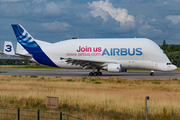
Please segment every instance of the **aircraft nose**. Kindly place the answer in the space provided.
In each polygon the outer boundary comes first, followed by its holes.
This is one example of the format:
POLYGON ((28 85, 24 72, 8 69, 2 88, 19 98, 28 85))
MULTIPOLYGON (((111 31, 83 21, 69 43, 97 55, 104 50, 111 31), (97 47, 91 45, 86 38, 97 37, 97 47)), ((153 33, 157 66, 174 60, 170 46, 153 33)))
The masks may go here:
POLYGON ((178 69, 176 68, 178 67, 174 65, 174 70, 178 69))

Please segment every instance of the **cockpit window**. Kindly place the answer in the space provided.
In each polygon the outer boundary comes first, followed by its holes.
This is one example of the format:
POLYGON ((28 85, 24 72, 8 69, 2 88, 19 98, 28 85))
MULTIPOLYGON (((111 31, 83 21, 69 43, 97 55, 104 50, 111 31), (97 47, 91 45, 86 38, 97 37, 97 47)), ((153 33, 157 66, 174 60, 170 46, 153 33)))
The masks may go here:
POLYGON ((167 65, 172 65, 172 63, 167 63, 167 65))

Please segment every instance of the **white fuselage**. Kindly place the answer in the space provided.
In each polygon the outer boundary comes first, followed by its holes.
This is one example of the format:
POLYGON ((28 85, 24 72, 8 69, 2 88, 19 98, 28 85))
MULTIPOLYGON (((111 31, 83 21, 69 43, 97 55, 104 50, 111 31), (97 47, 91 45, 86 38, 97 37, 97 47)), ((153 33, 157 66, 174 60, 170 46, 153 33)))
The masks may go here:
POLYGON ((46 55, 59 67, 66 68, 82 68, 81 66, 77 65, 78 66, 75 65, 67 64, 64 59, 61 60, 60 58, 67 58, 86 59, 90 60, 107 61, 114 62, 122 65, 122 68, 127 69, 133 68, 153 70, 166 71, 172 71, 176 69, 176 66, 168 63, 171 63, 167 56, 166 55, 155 42, 145 38, 118 38, 114 39, 112 38, 106 39, 75 39, 63 41, 52 44, 45 45, 41 46, 41 48, 46 55))

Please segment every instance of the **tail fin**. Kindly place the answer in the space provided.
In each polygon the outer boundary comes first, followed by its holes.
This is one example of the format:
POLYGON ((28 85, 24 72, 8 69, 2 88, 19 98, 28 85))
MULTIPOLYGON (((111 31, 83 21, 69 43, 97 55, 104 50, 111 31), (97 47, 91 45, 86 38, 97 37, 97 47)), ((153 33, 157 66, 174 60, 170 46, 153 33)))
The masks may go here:
POLYGON ((35 48, 40 46, 35 42, 33 37, 20 25, 16 24, 15 24, 13 25, 12 26, 12 27, 16 36, 17 39, 20 44, 30 53, 33 51, 30 49, 35 48))
POLYGON ((3 53, 9 55, 15 55, 14 50, 12 43, 13 42, 5 41, 4 44, 4 48, 3 53))
POLYGON ((18 24, 13 24, 12 27, 16 36, 17 40, 22 47, 24 47, 25 50, 32 55, 35 60, 39 63, 51 66, 57 67, 57 66, 44 52, 41 48, 33 37, 20 25, 18 24))

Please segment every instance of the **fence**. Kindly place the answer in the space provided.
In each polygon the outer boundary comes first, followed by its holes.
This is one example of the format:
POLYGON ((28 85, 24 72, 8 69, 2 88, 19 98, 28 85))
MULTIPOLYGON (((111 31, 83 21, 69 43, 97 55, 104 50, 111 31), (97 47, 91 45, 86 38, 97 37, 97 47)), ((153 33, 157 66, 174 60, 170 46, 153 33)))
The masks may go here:
POLYGON ((15 120, 13 119, 17 118, 17 120, 28 120, 26 119, 31 120, 31 119, 34 120, 36 118, 38 119, 36 120, 40 120, 40 118, 48 120, 51 119, 67 120, 83 120, 80 118, 76 117, 60 112, 46 112, 38 110, 37 111, 27 110, 20 110, 20 108, 16 109, 0 108, 0 115, 1 113, 0 117, 1 115, 0 119, 11 119, 15 120))

